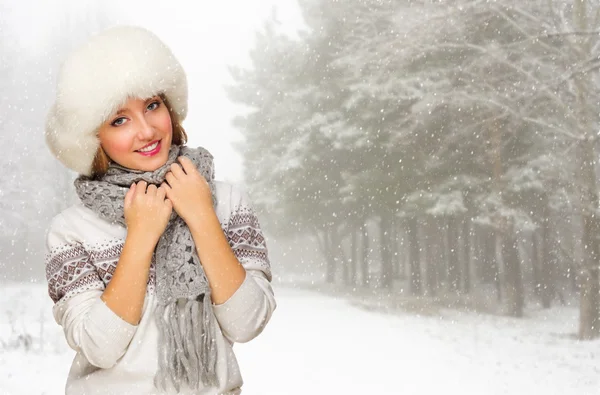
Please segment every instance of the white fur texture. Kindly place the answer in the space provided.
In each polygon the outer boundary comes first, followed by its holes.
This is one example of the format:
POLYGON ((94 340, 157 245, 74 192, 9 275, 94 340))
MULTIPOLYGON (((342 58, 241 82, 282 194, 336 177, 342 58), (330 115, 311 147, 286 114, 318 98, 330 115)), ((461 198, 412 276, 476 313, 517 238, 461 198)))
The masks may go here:
POLYGON ((62 66, 59 74, 56 99, 47 116, 45 135, 47 146, 62 164, 80 174, 90 176, 94 157, 100 145, 97 135, 98 128, 130 98, 148 98, 159 93, 164 93, 181 122, 186 118, 188 92, 186 75, 181 65, 167 46, 155 35, 146 29, 130 26, 120 26, 111 28, 93 37, 67 57, 62 66))

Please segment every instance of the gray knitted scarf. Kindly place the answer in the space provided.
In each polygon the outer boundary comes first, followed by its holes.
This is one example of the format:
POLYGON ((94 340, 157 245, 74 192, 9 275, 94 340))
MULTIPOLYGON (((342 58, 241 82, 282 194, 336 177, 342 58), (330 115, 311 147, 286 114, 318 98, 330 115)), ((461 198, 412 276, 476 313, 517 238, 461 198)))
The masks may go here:
MULTIPOLYGON (((165 390, 167 379, 171 380, 175 388, 179 391, 183 383, 192 388, 198 388, 200 381, 205 386, 217 386, 216 367, 216 348, 214 333, 216 323, 212 308, 209 285, 195 248, 191 233, 185 222, 173 210, 170 220, 154 251, 154 257, 156 280, 156 295, 158 302, 156 317, 159 334, 159 367, 154 380, 156 388, 165 390), (179 314, 182 307, 184 314, 179 314)), ((167 162, 157 170, 150 172, 128 169, 111 161, 107 173, 102 177, 94 179, 81 175, 74 182, 77 194, 85 206, 91 209, 105 220, 125 226, 124 215, 124 197, 131 184, 142 180, 158 186, 164 181, 172 163, 176 162, 178 156, 185 156, 191 159, 201 173, 207 180, 211 190, 215 207, 217 201, 215 197, 213 156, 204 148, 200 147, 193 149, 185 146, 171 145, 167 162)))

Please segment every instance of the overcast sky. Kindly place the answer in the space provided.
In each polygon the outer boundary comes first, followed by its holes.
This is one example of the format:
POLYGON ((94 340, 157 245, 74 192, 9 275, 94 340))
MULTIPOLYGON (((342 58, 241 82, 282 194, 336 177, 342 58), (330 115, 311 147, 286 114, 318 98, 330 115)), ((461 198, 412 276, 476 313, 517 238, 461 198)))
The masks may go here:
POLYGON ((184 126, 189 136, 189 146, 203 145, 214 154, 217 178, 235 182, 241 181, 241 161, 230 145, 231 141, 239 139, 239 132, 231 126, 231 119, 240 112, 226 97, 222 86, 230 81, 227 66, 233 64, 248 64, 248 50, 253 46, 254 33, 276 4, 278 16, 286 31, 292 34, 301 26, 301 18, 295 0, 231 0, 206 2, 173 0, 167 1, 96 1, 64 0, 52 2, 26 0, 15 4, 9 15, 0 16, 11 20, 10 27, 19 31, 17 45, 24 51, 42 53, 48 50, 50 33, 57 23, 64 23, 67 13, 72 18, 82 18, 99 7, 110 9, 114 24, 128 23, 147 27, 160 36, 172 49, 187 72, 189 84, 189 114, 184 126))

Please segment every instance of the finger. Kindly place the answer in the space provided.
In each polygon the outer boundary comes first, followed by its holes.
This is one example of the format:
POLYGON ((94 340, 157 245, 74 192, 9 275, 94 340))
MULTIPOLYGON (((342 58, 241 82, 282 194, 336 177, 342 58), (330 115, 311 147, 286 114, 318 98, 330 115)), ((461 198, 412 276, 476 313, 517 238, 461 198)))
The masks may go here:
POLYGON ((157 190, 156 196, 161 200, 164 200, 166 196, 166 189, 165 189, 162 184, 157 190))
POLYGON ((150 184, 147 189, 147 194, 156 195, 158 189, 156 185, 152 184, 150 184))
POLYGON ((129 207, 133 198, 134 192, 135 194, 136 185, 134 182, 127 191, 125 196, 124 203, 124 207, 129 207))
POLYGON ((165 205, 167 205, 171 210, 173 207, 172 203, 170 199, 165 199, 165 205))
POLYGON ((145 181, 139 181, 136 187, 136 190, 138 194, 145 194, 146 192, 147 182, 145 181))
POLYGON ((170 186, 165 182, 166 183, 161 184, 161 188, 165 193, 165 198, 169 198, 172 190, 170 186))
POLYGON ((161 185, 161 189, 165 190, 165 192, 169 192, 171 189, 170 185, 168 183, 164 182, 161 185))
POLYGON ((175 177, 176 178, 178 179, 184 176, 185 174, 183 170, 179 164, 175 163, 174 163, 172 164, 171 165, 171 171, 175 177))
POLYGON ((176 177, 171 173, 173 172, 168 172, 165 177, 165 179, 171 187, 173 186, 175 181, 176 181, 176 177))
POLYGON ((181 164, 186 174, 190 174, 194 172, 196 169, 196 167, 192 161, 188 158, 184 156, 180 156, 179 158, 178 156, 178 160, 181 164))

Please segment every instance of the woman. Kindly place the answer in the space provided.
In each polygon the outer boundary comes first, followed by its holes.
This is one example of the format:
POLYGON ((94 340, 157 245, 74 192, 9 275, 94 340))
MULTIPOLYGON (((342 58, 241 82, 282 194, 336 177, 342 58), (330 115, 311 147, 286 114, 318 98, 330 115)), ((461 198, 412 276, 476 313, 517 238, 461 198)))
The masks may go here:
POLYGON ((60 71, 56 101, 48 113, 45 139, 51 152, 67 167, 79 173, 74 185, 81 201, 57 215, 52 221, 47 237, 46 272, 55 320, 63 327, 68 345, 77 352, 66 383, 66 394, 241 394, 242 380, 232 348, 233 343, 250 341, 262 331, 275 309, 267 247, 256 216, 246 193, 236 186, 215 180, 212 155, 204 148, 186 148, 186 135, 181 125, 187 114, 187 82, 183 69, 167 46, 149 31, 136 27, 122 26, 105 30, 68 56, 60 71))

